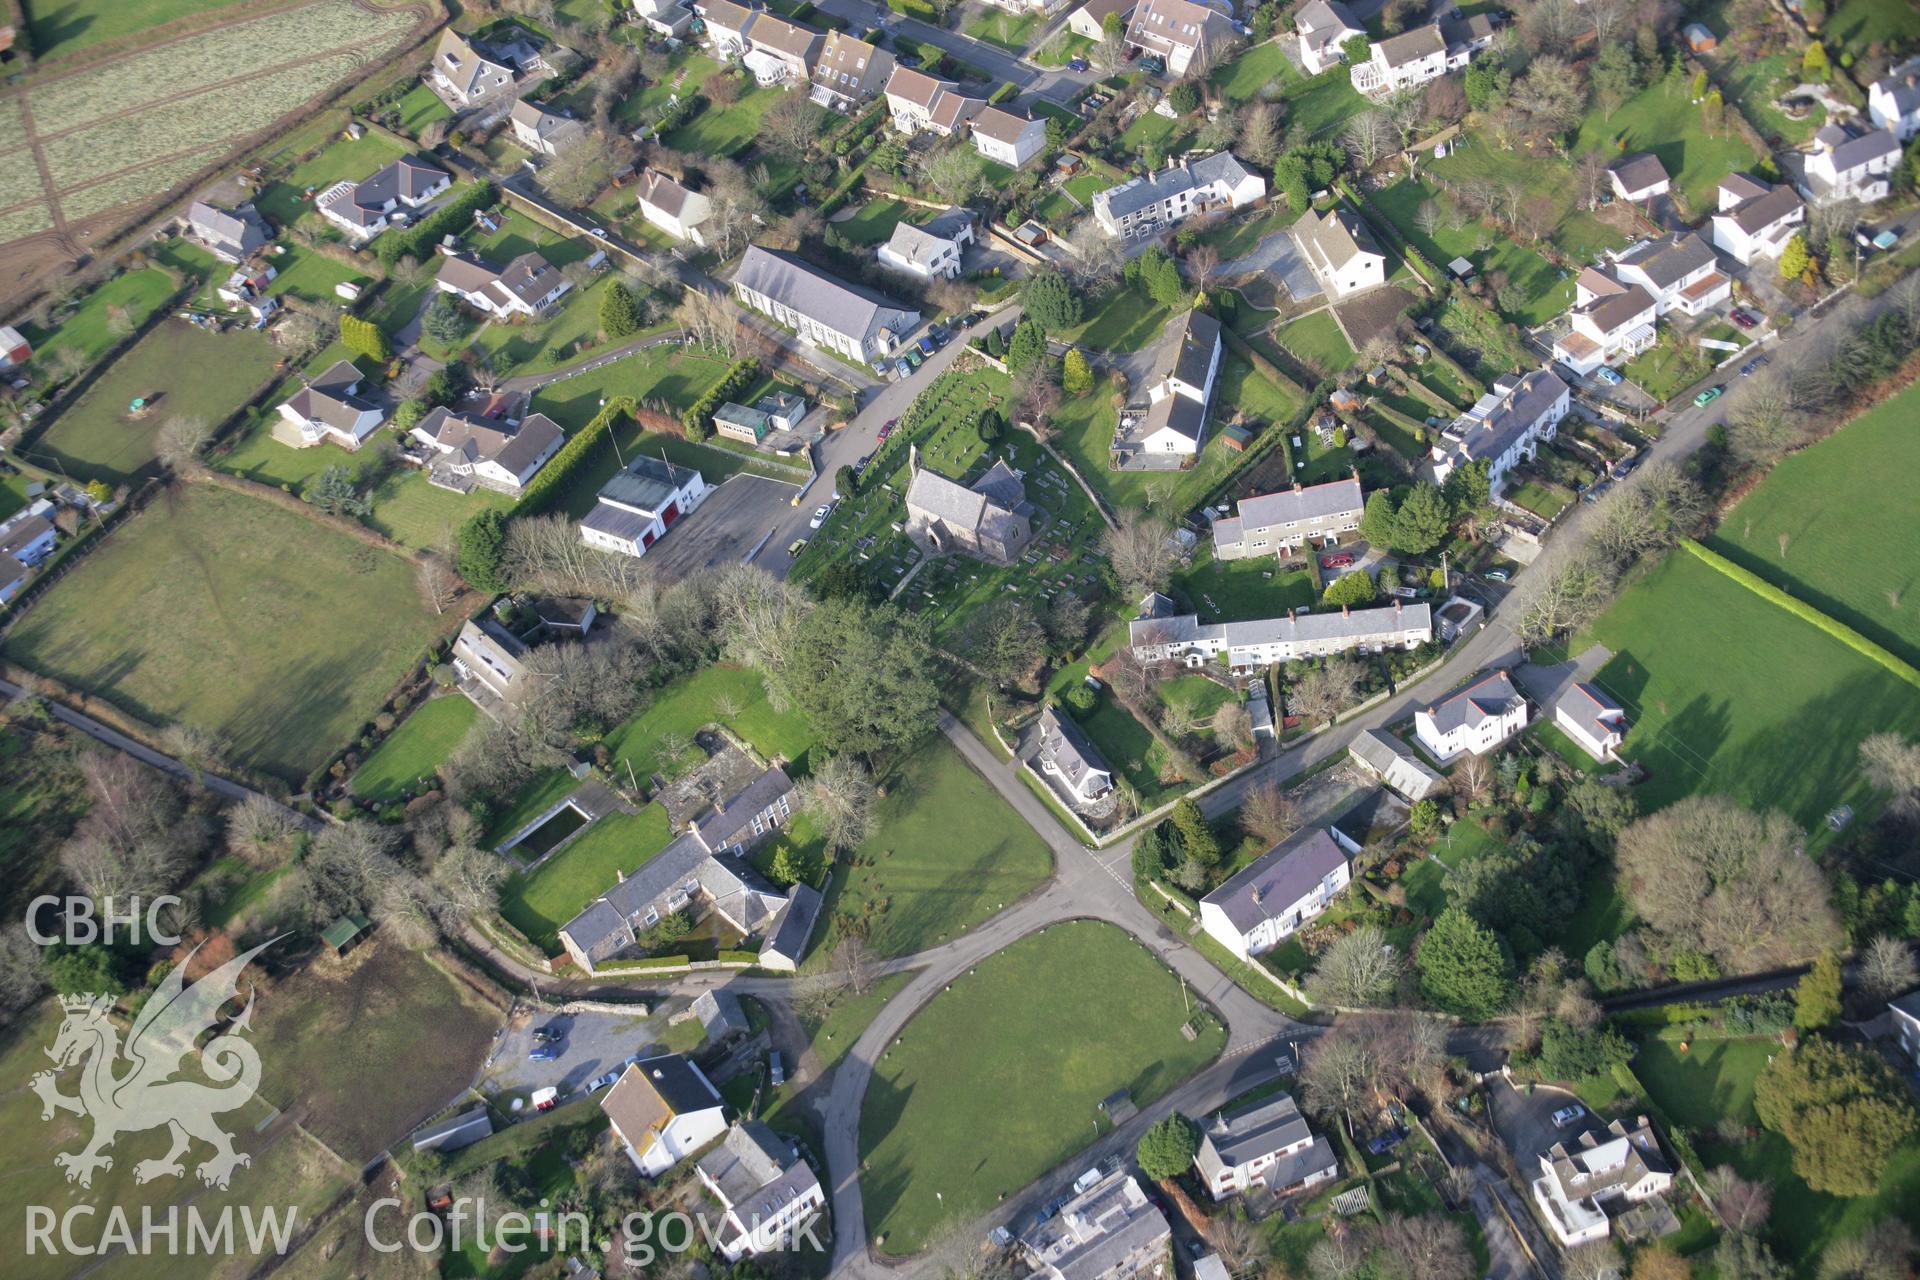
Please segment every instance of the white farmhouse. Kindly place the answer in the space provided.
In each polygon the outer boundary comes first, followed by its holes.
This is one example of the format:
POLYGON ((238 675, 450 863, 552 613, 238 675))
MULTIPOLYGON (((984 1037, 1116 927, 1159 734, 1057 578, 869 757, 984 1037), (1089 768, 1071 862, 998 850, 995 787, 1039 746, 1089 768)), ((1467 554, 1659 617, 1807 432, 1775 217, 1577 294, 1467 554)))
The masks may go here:
POLYGON ((1045 121, 1026 114, 1017 114, 989 104, 980 110, 972 119, 971 137, 977 152, 987 159, 1014 169, 1022 168, 1046 147, 1045 121))
POLYGON ((693 192, 663 172, 650 169, 639 182, 637 197, 639 208, 645 220, 677 239, 703 246, 707 243, 700 227, 711 215, 711 202, 707 196, 693 192))
POLYGON ((1490 674, 1436 703, 1415 711, 1415 734, 1422 746, 1443 764, 1466 752, 1485 754, 1525 727, 1529 718, 1528 705, 1505 670, 1490 674))
POLYGON ((1171 323, 1158 348, 1148 387, 1149 405, 1140 424, 1123 427, 1131 446, 1152 454, 1196 455, 1204 444, 1208 410, 1221 358, 1221 324, 1210 315, 1192 309, 1171 323))
POLYGON ((1906 68, 1888 75, 1870 85, 1868 100, 1868 112, 1874 126, 1890 131, 1902 143, 1920 134, 1920 73, 1910 64, 1906 68))
POLYGON ((1339 612, 1294 613, 1278 618, 1202 624, 1197 615, 1156 610, 1129 623, 1129 643, 1134 656, 1143 663, 1174 661, 1194 669, 1225 653, 1230 668, 1240 674, 1276 663, 1353 651, 1365 653, 1415 649, 1432 639, 1431 610, 1427 603, 1406 604, 1398 600, 1391 606, 1356 609, 1344 605, 1339 612))
POLYGON ((1112 792, 1112 770, 1075 723, 1049 705, 1037 721, 1033 762, 1036 768, 1063 790, 1077 807, 1096 803, 1112 792))
POLYGON ((1735 173, 1722 180, 1718 189, 1718 207, 1710 222, 1714 246, 1748 267, 1760 261, 1775 261, 1806 219, 1806 208, 1799 196, 1788 186, 1766 184, 1744 173, 1735 173))
POLYGON ((1236 956, 1246 961, 1275 947, 1324 910, 1351 881, 1348 853, 1327 828, 1312 827, 1289 838, 1225 881, 1200 901, 1202 928, 1236 956))
POLYGON ((851 360, 864 364, 891 353, 920 323, 920 313, 878 293, 840 281, 794 255, 749 245, 731 281, 741 303, 796 331, 804 341, 835 351, 851 360))
POLYGON ((1371 44, 1367 60, 1351 67, 1348 74, 1355 90, 1372 97, 1383 98, 1424 84, 1466 66, 1474 54, 1490 46, 1495 32, 1491 20, 1483 14, 1474 17, 1429 24, 1371 44))
POLYGON ((1617 1118, 1605 1129, 1605 1140, 1589 1128, 1572 1144, 1556 1143, 1539 1157, 1542 1174, 1532 1185, 1533 1197, 1561 1247, 1569 1249, 1606 1238, 1610 1232, 1609 1205, 1631 1205, 1665 1193, 1673 1183, 1673 1168, 1661 1150, 1647 1117, 1638 1115, 1631 1124, 1617 1118))
POLYGON ((1228 152, 1218 152, 1196 160, 1184 160, 1170 164, 1165 170, 1129 181, 1095 194, 1092 206, 1097 223, 1109 234, 1131 238, 1155 235, 1194 215, 1244 208, 1266 198, 1266 180, 1228 152))
POLYGON ((599 1103, 638 1171, 645 1177, 659 1177, 688 1155, 721 1137, 727 1130, 722 1099, 698 1067, 680 1054, 671 1054, 645 1059, 630 1065, 599 1103))
POLYGON ((1444 481, 1454 470, 1471 462, 1486 461, 1491 493, 1498 494, 1510 469, 1537 456, 1540 444, 1556 438, 1558 425, 1571 408, 1571 388, 1549 367, 1522 375, 1504 374, 1495 381, 1492 389, 1450 425, 1433 444, 1430 455, 1436 481, 1444 481))
POLYGON ((1812 204, 1826 204, 1848 199, 1871 204, 1887 197, 1891 190, 1890 176, 1901 160, 1900 140, 1887 127, 1861 132, 1830 122, 1818 131, 1808 152, 1801 159, 1800 194, 1812 204))
POLYGON ((701 472, 643 454, 637 455, 599 490, 595 507, 580 521, 581 540, 591 547, 636 558, 642 557, 675 522, 701 504, 709 491, 701 472))
POLYGON ((1317 1140, 1292 1096, 1284 1093, 1251 1103, 1233 1113, 1221 1112, 1202 1124, 1202 1138, 1193 1163, 1216 1202, 1258 1186, 1280 1196, 1332 1180, 1338 1173, 1338 1159, 1331 1145, 1317 1140))
POLYGON ((737 1121, 720 1145, 695 1163, 699 1180, 722 1209, 723 1220, 714 1234, 714 1244, 728 1261, 738 1263, 744 1257, 783 1251, 791 1245, 799 1227, 824 1210, 827 1198, 816 1174, 790 1142, 758 1120, 737 1121))
POLYGON ((1641 286, 1654 301, 1656 317, 1675 310, 1694 318, 1730 300, 1731 279, 1720 270, 1712 247, 1696 232, 1684 232, 1671 237, 1641 240, 1614 254, 1614 277, 1622 284, 1641 286))
POLYGON ((1386 258, 1365 221, 1345 209, 1335 208, 1322 215, 1309 209, 1295 224, 1291 231, 1313 271, 1329 294, 1337 299, 1384 284, 1386 258))
POLYGON ((923 283, 936 279, 955 279, 961 273, 964 248, 975 243, 974 217, 968 210, 952 207, 925 224, 917 225, 903 220, 896 225, 888 241, 877 248, 876 255, 881 265, 923 283))

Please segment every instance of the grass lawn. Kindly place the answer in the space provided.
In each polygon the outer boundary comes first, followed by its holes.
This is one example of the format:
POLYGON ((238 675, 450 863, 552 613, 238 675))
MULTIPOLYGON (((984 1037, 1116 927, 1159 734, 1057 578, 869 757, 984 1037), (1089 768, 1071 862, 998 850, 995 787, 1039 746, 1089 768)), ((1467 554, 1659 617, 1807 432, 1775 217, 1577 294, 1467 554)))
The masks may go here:
MULTIPOLYGON (((1045 881, 1051 872, 1051 854, 1035 832, 974 772, 944 736, 935 735, 883 779, 888 794, 878 804, 871 834, 861 846, 837 860, 826 896, 827 919, 847 917, 866 921, 868 942, 882 956, 908 955, 943 943, 1000 911, 1045 881)), ((828 955, 837 939, 837 927, 814 944, 815 955, 828 955)))
POLYGON ((1676 1123, 1691 1131, 1707 1165, 1730 1163, 1742 1176, 1762 1182, 1773 1192, 1773 1210, 1766 1233, 1784 1259, 1810 1270, 1835 1242, 1857 1234, 1870 1224, 1888 1217, 1902 1217, 1909 1225, 1920 1226, 1920 1142, 1910 1140, 1897 1154, 1875 1196, 1843 1198, 1812 1191, 1791 1169, 1791 1150, 1783 1137, 1760 1128, 1753 1103, 1754 1081, 1778 1046, 1772 1040, 1694 1041, 1684 1054, 1673 1041, 1651 1040, 1643 1044, 1632 1066, 1650 1095, 1676 1123), (1713 1127, 1724 1116, 1752 1125, 1760 1136, 1732 1147, 1713 1138, 1713 1127))
POLYGON ((1815 445, 1786 458, 1724 518, 1710 546, 1916 664, 1920 662, 1920 511, 1912 501, 1887 502, 1886 476, 1911 475, 1920 464, 1920 434, 1913 430, 1914 414, 1920 411, 1920 388, 1909 388, 1815 445))
POLYGON ((464 740, 480 713, 471 701, 462 695, 450 694, 433 699, 408 716, 354 774, 351 785, 356 794, 378 801, 392 800, 424 778, 431 778, 439 766, 445 763, 464 740))
POLYGON ((215 335, 180 320, 167 320, 107 369, 79 400, 63 410, 29 452, 54 461, 69 474, 82 479, 100 478, 115 483, 132 478, 153 464, 157 430, 170 416, 193 416, 215 425, 233 412, 243 399, 272 373, 277 351, 265 334, 242 330, 215 335), (132 400, 141 396, 153 402, 153 407, 137 421, 127 415, 132 400))
POLYGON ((131 36, 166 23, 233 4, 236 0, 31 0, 26 6, 35 58, 43 62, 71 55, 96 44, 131 36))
POLYGON ((1571 491, 1543 480, 1527 479, 1516 485, 1509 486, 1502 495, 1509 500, 1546 520, 1552 520, 1574 500, 1571 491))
POLYGON ((560 954, 557 931, 593 900, 616 884, 618 874, 631 874, 669 844, 673 838, 664 806, 652 803, 635 814, 612 812, 598 820, 574 841, 530 873, 517 873, 504 884, 500 899, 500 914, 548 954, 560 954))
POLYGON ((1289 131, 1304 128, 1312 138, 1321 138, 1336 131, 1349 120, 1369 107, 1369 100, 1353 88, 1347 66, 1338 65, 1315 77, 1290 85, 1285 95, 1291 104, 1285 120, 1289 131))
POLYGON ((768 701, 762 677, 755 669, 733 666, 710 666, 652 693, 647 707, 607 735, 605 743, 611 754, 610 770, 622 774, 629 764, 641 780, 658 771, 672 776, 699 753, 691 749, 694 733, 708 724, 723 723, 766 757, 788 760, 790 772, 803 774, 814 739, 811 727, 796 709, 776 713, 768 701), (682 759, 674 762, 667 749, 669 738, 679 739, 682 759))
POLYGON ((1241 701, 1237 695, 1223 686, 1203 676, 1195 674, 1176 676, 1155 686, 1153 696, 1165 706, 1183 711, 1198 727, 1198 732, 1211 735, 1210 721, 1215 712, 1224 705, 1241 701))
POLYGON ((1607 119, 1592 111, 1583 123, 1571 153, 1597 149, 1610 155, 1632 152, 1651 152, 1659 158, 1689 210, 1697 217, 1715 208, 1717 184, 1731 171, 1750 169, 1760 157, 1751 144, 1730 129, 1717 136, 1708 136, 1699 110, 1688 102, 1689 84, 1683 79, 1658 81, 1625 103, 1607 119))
POLYGON ((1841 51, 1851 52, 1857 57, 1865 56, 1873 43, 1910 43, 1920 37, 1920 12, 1905 0, 1844 0, 1836 6, 1831 6, 1821 29, 1821 36, 1837 59, 1841 51))
POLYGON ((1153 111, 1144 111, 1118 136, 1117 145, 1122 149, 1139 154, 1156 149, 1161 155, 1175 155, 1182 151, 1195 129, 1194 121, 1188 117, 1170 118, 1153 111))
POLYGON ((1275 558, 1269 555, 1235 561, 1218 561, 1213 558, 1210 543, 1202 543, 1189 566, 1174 573, 1171 590, 1189 608, 1211 622, 1250 621, 1283 616, 1291 608, 1313 604, 1316 598, 1311 575, 1307 570, 1281 571, 1275 558))
POLYGON ((890 238, 897 224, 902 221, 918 221, 915 209, 899 200, 881 197, 869 202, 850 218, 831 223, 845 239, 854 244, 871 247, 884 243, 890 238))
MULTIPOLYGON (((1150 506, 1173 516, 1195 505, 1223 479, 1239 457, 1220 443, 1220 422, 1211 425, 1195 467, 1184 471, 1125 471, 1110 469, 1109 460, 1118 415, 1103 387, 1094 394, 1063 403, 1053 416, 1056 449, 1072 461, 1077 471, 1116 508, 1150 506)), ((1252 372, 1244 361, 1229 356, 1220 374, 1216 416, 1238 402, 1234 393, 1256 382, 1255 390, 1285 400, 1284 393, 1252 372)), ((1252 405, 1242 406, 1251 414, 1252 405)))
POLYGON ((1664 401, 1692 384, 1710 370, 1711 365, 1697 350, 1673 340, 1663 340, 1621 367, 1621 372, 1658 400, 1664 401))
POLYGON ((419 604, 413 565, 276 505, 202 484, 188 484, 167 493, 93 551, 21 620, 6 643, 8 657, 102 695, 155 724, 179 719, 219 734, 229 756, 296 783, 353 735, 446 622, 428 615, 419 604))
POLYGON ((1301 75, 1284 51, 1280 42, 1276 40, 1248 50, 1239 57, 1214 71, 1209 82, 1233 103, 1246 102, 1258 96, 1263 87, 1275 81, 1289 84, 1301 81, 1301 75))
POLYGON ((665 136, 661 141, 670 149, 686 154, 733 156, 753 142, 759 134, 762 117, 787 91, 780 87, 754 87, 743 92, 736 102, 724 108, 716 109, 710 105, 687 123, 665 136))
POLYGON ((1061 341, 1098 351, 1119 352, 1139 351, 1159 339, 1174 314, 1173 309, 1161 306, 1141 291, 1123 284, 1113 288, 1084 314, 1081 325, 1055 336, 1061 341))
POLYGON ((724 377, 728 365, 725 359, 675 346, 664 346, 640 350, 611 364, 546 385, 536 392, 531 408, 548 415, 569 431, 577 430, 598 413, 600 400, 626 395, 643 400, 661 400, 677 411, 690 406, 724 377))
POLYGON ((1338 374, 1357 362, 1358 356, 1348 342, 1330 311, 1323 309, 1290 322, 1273 331, 1276 340, 1297 358, 1328 375, 1338 374))
POLYGON ((1437 199, 1434 191, 1420 181, 1406 179, 1373 193, 1373 202, 1402 236, 1441 270, 1455 258, 1466 257, 1481 276, 1502 272, 1525 293, 1527 304, 1510 315, 1515 322, 1530 326, 1543 324, 1568 308, 1574 293, 1572 280, 1562 278, 1561 271, 1536 251, 1494 231, 1474 220, 1456 230, 1438 223, 1430 237, 1419 228, 1418 212, 1424 202, 1437 199))
POLYGON ((118 340, 110 324, 110 316, 122 312, 135 326, 144 321, 168 299, 175 287, 172 276, 161 269, 150 267, 125 273, 101 285, 50 331, 26 323, 21 326, 22 333, 31 343, 35 352, 35 363, 44 365, 47 357, 56 349, 69 348, 79 353, 84 366, 97 360, 118 340))
POLYGON ((328 306, 337 306, 340 301, 334 291, 336 284, 352 281, 367 287, 373 282, 367 273, 296 245, 283 246, 286 251, 271 260, 277 272, 267 291, 274 296, 287 295, 328 306))
POLYGON ((1796 145, 1806 143, 1826 121, 1826 109, 1816 102, 1805 117, 1794 121, 1772 104, 1779 91, 1800 81, 1801 57, 1795 52, 1782 52, 1766 57, 1727 57, 1723 52, 1705 57, 1713 67, 1716 80, 1729 104, 1737 107, 1765 137, 1796 145))
POLYGON ((1253 252, 1264 240, 1292 225, 1300 215, 1282 202, 1271 204, 1251 217, 1239 217, 1220 223, 1200 233, 1200 240, 1215 247, 1225 264, 1253 252))
POLYGON ((1081 922, 1052 926, 989 957, 923 1009, 876 1065, 860 1117, 862 1181, 872 1235, 883 1251, 897 1255, 915 1252, 949 1219, 970 1220, 1085 1146, 1098 1122, 1098 1101, 1123 1087, 1140 1106, 1163 1094, 1221 1052, 1225 1035, 1209 1017, 1191 1042, 1180 1033, 1189 1016, 1180 984, 1146 948, 1111 925, 1081 922), (1070 975, 1098 975, 1098 981, 1075 981, 1070 975))
POLYGON ((416 137, 426 126, 438 120, 451 119, 453 112, 423 81, 415 86, 394 106, 398 113, 398 129, 416 137))
POLYGON ((470 346, 492 359, 495 372, 505 375, 551 370, 588 355, 600 343, 599 312, 601 297, 616 278, 609 274, 583 288, 570 291, 543 317, 519 323, 485 322, 472 337, 470 346))
MULTIPOLYGON (((112 1168, 97 1171, 89 1189, 70 1184, 51 1158, 55 1152, 75 1152, 85 1146, 93 1124, 88 1118, 61 1111, 43 1121, 41 1100, 28 1088, 17 1087, 0 1096, 0 1122, 17 1138, 0 1157, 4 1224, 0 1224, 0 1246, 9 1252, 8 1275, 16 1280, 59 1280, 74 1273, 74 1257, 55 1247, 30 1250, 25 1229, 28 1205, 44 1206, 58 1216, 78 1208, 75 1238, 92 1240, 82 1222, 103 1223, 105 1206, 116 1206, 139 1224, 143 1209, 153 1209, 156 1223, 190 1202, 211 1226, 228 1206, 251 1206, 310 1223, 336 1194, 353 1184, 357 1172, 290 1124, 269 1135, 256 1130, 274 1117, 266 1096, 284 1102, 282 1070, 297 1066, 294 1046, 279 1044, 262 1051, 262 1094, 221 1120, 237 1150, 251 1158, 224 1192, 204 1187, 193 1168, 210 1150, 196 1143, 183 1178, 160 1177, 141 1185, 134 1180, 137 1163, 165 1155, 168 1144, 164 1128, 122 1134, 114 1143, 112 1168)), ((116 1275, 164 1280, 188 1270, 209 1280, 240 1280, 271 1258, 271 1246, 253 1253, 236 1221, 233 1249, 214 1262, 197 1261, 187 1268, 160 1243, 148 1257, 116 1256, 110 1269, 116 1275)), ((50 1065, 46 1053, 61 1023, 60 1005, 50 999, 22 1013, 0 1038, 0 1067, 22 1082, 50 1065)), ((75 1095, 82 1067, 58 1072, 61 1092, 75 1095)), ((281 997, 263 992, 255 1020, 281 997)))
POLYGON ((1031 11, 1017 16, 1004 10, 990 9, 976 15, 962 27, 963 34, 1014 53, 1022 53, 1046 21, 1045 15, 1037 11, 1031 11))
MULTIPOLYGON (((1054 37, 1032 55, 1032 60, 1039 65, 1053 67, 1063 66, 1073 58, 1085 56, 1095 47, 1095 42, 1083 35, 1062 27, 1054 37)), ((1043 108, 1036 106, 1037 112, 1043 108)))
POLYGON ((1187 789, 1188 784, 1182 780, 1162 781, 1161 773, 1167 757, 1164 749, 1146 726, 1114 698, 1110 691, 1103 691, 1098 697, 1094 710, 1088 713, 1070 713, 1099 752, 1139 793, 1141 812, 1149 811, 1176 798, 1187 789))
POLYGON ((303 196, 310 189, 317 194, 342 179, 362 180, 386 165, 412 151, 380 131, 370 130, 357 141, 338 136, 315 156, 293 168, 285 177, 269 183, 254 200, 258 210, 278 225, 286 226, 312 210, 311 199, 303 196))
POLYGON ((1881 805, 1858 774, 1857 744, 1876 730, 1920 734, 1920 700, 1885 670, 1683 552, 1677 552, 1625 591, 1590 633, 1615 653, 1597 679, 1626 708, 1631 727, 1622 754, 1648 768, 1650 779, 1636 789, 1644 811, 1695 793, 1724 793, 1746 805, 1780 807, 1819 840, 1817 826, 1826 813, 1843 802, 1868 815, 1881 805))

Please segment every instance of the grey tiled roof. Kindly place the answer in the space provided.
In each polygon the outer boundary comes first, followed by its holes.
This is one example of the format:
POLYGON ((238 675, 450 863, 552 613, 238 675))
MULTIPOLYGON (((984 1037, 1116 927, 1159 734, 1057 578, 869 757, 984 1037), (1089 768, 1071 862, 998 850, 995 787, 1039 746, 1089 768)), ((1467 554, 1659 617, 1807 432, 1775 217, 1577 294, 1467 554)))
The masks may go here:
POLYGON ((844 282, 791 255, 754 245, 747 248, 733 277, 734 283, 782 304, 838 333, 865 337, 880 325, 880 314, 884 309, 918 314, 904 304, 869 290, 844 282))
POLYGON ((1356 476, 1344 479, 1240 499, 1236 508, 1243 528, 1258 529, 1283 526, 1290 522, 1312 521, 1365 509, 1362 487, 1356 476))
POLYGON ((1631 265, 1639 269, 1659 288, 1664 290, 1689 274, 1704 266, 1712 266, 1717 260, 1712 248, 1699 233, 1689 232, 1671 238, 1645 241, 1623 253, 1617 260, 1621 265, 1631 265))
POLYGON ((696 473, 662 459, 638 453, 600 488, 599 497, 650 515, 657 515, 674 496, 696 473))
POLYGON ((1150 382, 1156 384, 1171 376, 1193 386, 1203 386, 1220 339, 1221 325, 1212 315, 1192 308, 1170 324, 1157 351, 1150 382))
POLYGON ((769 767, 718 808, 704 813, 693 821, 695 831, 708 848, 718 849, 732 843, 741 832, 749 827, 754 816, 793 793, 794 785, 786 773, 778 767, 769 767))
POLYGON ((223 246, 242 258, 272 239, 269 229, 251 205, 243 205, 232 212, 204 202, 195 202, 188 209, 188 222, 195 234, 204 240, 223 246))
POLYGON ((782 1207, 820 1188, 812 1168, 793 1154, 790 1144, 759 1120, 737 1121, 719 1146, 698 1161, 699 1170, 729 1208, 748 1224, 772 1221, 782 1207))
POLYGON ((1098 193, 1094 197, 1096 209, 1105 205, 1110 216, 1117 219, 1159 203, 1180 193, 1221 182, 1234 186, 1253 173, 1230 152, 1217 152, 1200 159, 1178 164, 1098 193))
POLYGON ((822 896, 814 888, 798 882, 789 889, 788 905, 780 914, 762 948, 762 952, 781 957, 797 965, 803 957, 823 904, 822 896))
POLYGON ((1873 87, 1890 96, 1893 107, 1901 116, 1909 115, 1920 109, 1920 83, 1912 72, 1900 76, 1889 75, 1874 83, 1873 87))
POLYGON ((340 360, 317 376, 305 388, 291 396, 287 404, 300 417, 322 422, 343 431, 351 431, 362 413, 377 407, 353 392, 362 376, 350 360, 340 360))
POLYGON ((1900 151, 1899 141, 1890 130, 1879 128, 1860 133, 1855 133, 1838 125, 1830 124, 1823 127, 1816 136, 1816 141, 1824 142, 1831 148, 1833 167, 1841 174, 1900 151))
POLYGON ((1204 434, 1207 414, 1203 405, 1182 395, 1171 394, 1150 405, 1145 416, 1145 435, 1149 436, 1163 429, 1169 429, 1187 439, 1198 442, 1204 434))
POLYGON ((751 1028, 739 999, 728 990, 704 991, 692 1001, 691 1010, 709 1038, 718 1041, 732 1034, 746 1034, 751 1028))
POLYGON ((1077 792, 1083 784, 1083 780, 1090 771, 1111 775, 1111 768, 1077 726, 1050 706, 1043 711, 1038 721, 1039 737, 1039 759, 1052 765, 1077 792))
POLYGON ((1748 199, 1721 215, 1727 217, 1745 233, 1754 234, 1791 214, 1803 204, 1796 192, 1790 186, 1780 185, 1764 189, 1764 193, 1748 199))
POLYGON ((1657 156, 1643 152, 1626 156, 1609 166, 1609 171, 1616 177, 1623 188, 1629 192, 1640 191, 1670 180, 1668 173, 1657 156))
POLYGON ((1454 445, 1454 457, 1466 460, 1497 459, 1537 425, 1570 389, 1550 367, 1532 371, 1517 380, 1508 375, 1488 394, 1449 426, 1444 438, 1454 445))
POLYGON ((1501 670, 1485 677, 1443 700, 1427 708, 1437 732, 1444 735, 1462 726, 1473 726, 1501 715, 1521 696, 1506 670, 1501 670))
POLYGON ((1346 864, 1347 856, 1325 828, 1314 827, 1296 834, 1228 879, 1201 900, 1204 905, 1212 905, 1221 910, 1232 925, 1244 934, 1275 912, 1283 911, 1306 895, 1328 875, 1346 864))
POLYGON ((1231 1168, 1312 1137, 1310 1128, 1292 1096, 1284 1093, 1255 1102, 1232 1113, 1218 1113, 1203 1124, 1202 1159, 1210 1155, 1220 1167, 1231 1168))
POLYGON ((1622 714, 1622 708, 1605 692, 1589 682, 1574 682, 1554 706, 1556 716, 1563 712, 1569 717, 1581 723, 1590 736, 1597 740, 1603 740, 1614 731, 1614 725, 1608 722, 1622 714))
POLYGON ((1365 730, 1354 738, 1349 747, 1351 753, 1384 779, 1394 774, 1410 770, 1431 783, 1441 782, 1441 777, 1416 757, 1404 750, 1398 741, 1386 733, 1376 730, 1365 730))
POLYGON ((564 439, 564 431, 544 414, 535 413, 521 421, 517 427, 503 422, 466 417, 440 405, 423 418, 416 429, 432 437, 443 447, 462 454, 472 462, 491 461, 517 476, 537 458, 564 439))
POLYGON ((1436 25, 1418 27, 1378 42, 1375 47, 1388 67, 1395 68, 1437 53, 1444 53, 1448 43, 1436 25))

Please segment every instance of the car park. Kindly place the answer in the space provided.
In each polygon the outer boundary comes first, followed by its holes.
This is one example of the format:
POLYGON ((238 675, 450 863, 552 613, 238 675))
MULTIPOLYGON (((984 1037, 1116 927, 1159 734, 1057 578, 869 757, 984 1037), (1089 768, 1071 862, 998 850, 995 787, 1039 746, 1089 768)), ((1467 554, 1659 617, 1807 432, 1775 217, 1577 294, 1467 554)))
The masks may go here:
POLYGON ((1703 407, 1711 403, 1722 395, 1724 390, 1722 386, 1713 386, 1702 391, 1693 398, 1693 404, 1697 407, 1703 407))
POLYGON ((1573 1104, 1552 1112, 1551 1120, 1556 1129, 1564 1129, 1578 1121, 1586 1114, 1584 1107, 1578 1104, 1573 1104))
POLYGON ((563 1031, 557 1023, 550 1022, 535 1029, 532 1033, 532 1038, 536 1043, 547 1044, 559 1042, 563 1037, 563 1031))

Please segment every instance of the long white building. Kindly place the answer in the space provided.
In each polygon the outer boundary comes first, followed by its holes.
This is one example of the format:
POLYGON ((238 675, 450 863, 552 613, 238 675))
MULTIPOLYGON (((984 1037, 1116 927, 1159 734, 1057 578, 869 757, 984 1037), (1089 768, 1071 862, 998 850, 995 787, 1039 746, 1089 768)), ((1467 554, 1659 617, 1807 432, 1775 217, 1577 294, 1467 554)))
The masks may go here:
POLYGON ((1170 600, 1158 595, 1148 597, 1142 616, 1129 623, 1129 643, 1134 656, 1143 663, 1176 661, 1195 669, 1224 654, 1232 670, 1243 671, 1277 663, 1356 650, 1364 653, 1413 649, 1433 638, 1430 605, 1397 601, 1392 606, 1311 613, 1292 613, 1282 618, 1206 624, 1194 614, 1173 614, 1170 600))

